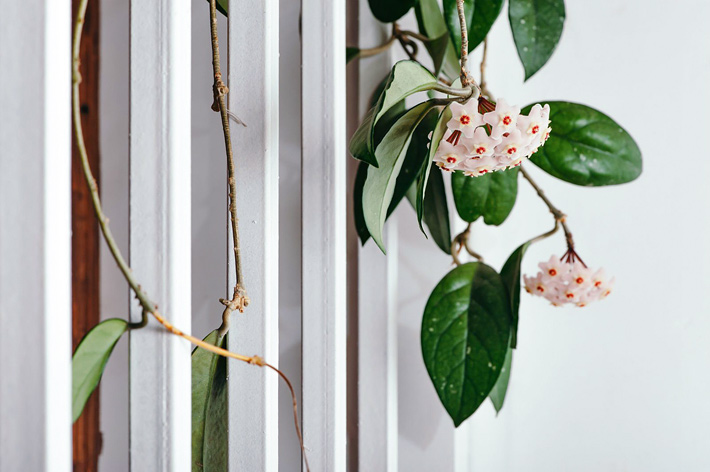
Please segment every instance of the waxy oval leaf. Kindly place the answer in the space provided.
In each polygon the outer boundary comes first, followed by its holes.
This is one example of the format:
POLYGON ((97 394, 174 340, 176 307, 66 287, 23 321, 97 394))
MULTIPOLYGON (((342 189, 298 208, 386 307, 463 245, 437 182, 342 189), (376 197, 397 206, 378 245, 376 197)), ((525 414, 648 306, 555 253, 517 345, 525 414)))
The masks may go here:
POLYGON ((445 20, 437 0, 419 0, 415 6, 415 12, 420 33, 431 39, 424 44, 433 60, 436 75, 442 74, 452 80, 459 76, 460 68, 457 52, 456 52, 445 20))
POLYGON ((562 33, 565 19, 565 9, 564 0, 509 0, 509 20, 518 54, 525 70, 525 81, 533 76, 549 59, 557 46, 562 33))
POLYGON ((475 4, 471 26, 468 32, 469 51, 474 50, 477 46, 483 42, 502 10, 503 4, 503 0, 475 0, 475 4))
POLYGON ((381 250, 385 252, 383 240, 383 229, 389 207, 393 197, 396 181, 401 169, 413 134, 418 125, 432 109, 436 106, 436 102, 428 101, 414 107, 403 115, 386 134, 377 148, 376 153, 380 167, 369 166, 363 188, 362 203, 364 220, 368 231, 381 250))
POLYGON ((418 92, 433 89, 437 83, 436 79, 426 68, 414 61, 399 61, 393 68, 385 86, 375 106, 370 109, 351 139, 349 149, 352 156, 369 164, 376 167, 379 165, 375 152, 375 128, 379 120, 388 110, 402 101, 406 97, 418 92))
MULTIPOLYGON (((447 124, 450 119, 452 114, 448 106, 443 109, 433 130, 431 139, 428 150, 428 156, 422 164, 422 168, 417 181, 417 188, 415 204, 420 231, 424 232, 422 225, 423 211, 423 204, 428 186, 428 182, 431 171, 433 167, 432 163, 440 142, 448 129, 447 124)), ((448 244, 450 247, 450 240, 448 244)))
MULTIPOLYGON (((451 253, 451 243, 452 239, 451 234, 447 198, 442 174, 436 169, 427 182, 427 190, 426 195, 422 204, 422 219, 420 222, 420 228, 424 235, 428 237, 421 226, 422 220, 426 225, 434 241, 441 250, 449 256, 451 253)), ((417 184, 412 186, 407 193, 407 198, 416 209, 418 194, 417 184)))
POLYGON ((72 358, 72 405, 73 423, 77 420, 81 414, 88 399, 99 383, 107 362, 117 342, 128 329, 128 323, 122 319, 113 318, 103 321, 90 330, 79 343, 72 358))
POLYGON ((416 0, 368 0, 369 6, 375 18, 384 23, 394 22, 406 14, 416 2, 416 0))
POLYGON ((499 413, 503 406, 506 396, 510 378, 512 365, 513 349, 509 346, 506 356, 500 375, 496 383, 489 396, 497 413, 499 413))
MULTIPOLYGON (((212 386, 206 407, 204 431, 203 466, 203 472, 228 472, 228 453, 229 449, 228 438, 228 398, 227 375, 227 357, 217 356, 212 386)), ((227 347, 226 335, 222 342, 222 347, 227 347)))
POLYGON ((469 417, 488 396, 498 380, 508 350, 511 321, 509 296, 500 275, 490 267, 480 262, 472 262, 457 267, 447 274, 434 289, 426 305, 422 322, 421 339, 423 356, 428 372, 441 401, 457 427, 469 417))
POLYGON ((519 311, 521 287, 521 267, 522 259, 532 241, 528 241, 517 248, 509 257, 502 268, 500 274, 508 290, 510 297, 512 319, 511 336, 511 348, 517 348, 517 335, 519 316, 519 311))
POLYGON ((452 174, 452 190, 457 211, 460 217, 467 222, 473 222, 482 216, 487 225, 500 225, 505 221, 515 205, 517 194, 517 182, 518 168, 489 173, 478 177, 469 177, 458 171, 452 174))
MULTIPOLYGON (((584 105, 566 102, 548 102, 551 108, 550 117, 552 130, 549 140, 532 156, 531 161, 551 175, 570 183, 583 186, 600 186, 621 184, 635 180, 642 173, 642 158, 640 149, 631 136, 613 120, 601 112, 584 105)), ((531 106, 527 106, 523 113, 529 112, 531 106)))
MULTIPOLYGON (((205 468, 204 452, 205 446, 205 426, 208 406, 212 395, 219 356, 200 348, 194 348, 191 360, 192 369, 191 373, 192 381, 192 472, 202 472, 205 468)), ((224 347, 225 338, 220 336, 216 329, 205 336, 204 341, 215 346, 224 347)))

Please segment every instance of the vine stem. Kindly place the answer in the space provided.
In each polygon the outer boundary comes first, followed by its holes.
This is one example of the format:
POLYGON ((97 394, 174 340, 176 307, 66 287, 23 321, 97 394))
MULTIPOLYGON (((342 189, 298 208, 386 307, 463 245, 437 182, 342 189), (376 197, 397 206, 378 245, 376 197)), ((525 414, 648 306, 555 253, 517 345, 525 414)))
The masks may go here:
POLYGON ((287 383, 293 398, 295 426, 308 471, 308 465, 302 435, 298 424, 297 405, 295 393, 291 383, 283 372, 265 361, 259 355, 247 356, 235 353, 208 343, 178 329, 165 319, 159 312, 157 306, 149 297, 135 278, 130 267, 125 260, 111 232, 108 219, 103 211, 96 180, 89 165, 88 156, 84 139, 80 111, 80 85, 81 81, 80 64, 80 47, 88 0, 81 0, 77 8, 72 49, 72 116, 75 136, 84 175, 91 194, 93 207, 103 236, 115 261, 124 277, 136 296, 143 309, 143 320, 138 323, 131 323, 131 328, 145 327, 148 312, 169 332, 184 339, 201 348, 218 355, 228 358, 232 358, 249 364, 272 369, 287 383))
POLYGON ((457 7, 460 24, 461 36, 461 74, 460 72, 461 83, 463 87, 467 87, 474 83, 470 76, 467 69, 468 49, 468 35, 464 7, 464 0, 457 0, 457 7))
POLYGON ((486 76, 487 59, 488 47, 488 37, 486 36, 483 41, 483 45, 482 57, 480 65, 480 81, 479 86, 482 94, 491 99, 491 94, 487 87, 486 76))
POLYGON ((535 182, 524 168, 520 165, 519 171, 524 178, 526 179, 546 205, 554 217, 556 222, 555 227, 550 233, 536 238, 536 240, 543 239, 557 231, 558 223, 562 226, 566 238, 567 244, 570 249, 574 248, 573 236, 566 222, 566 215, 553 204, 546 195, 540 186, 535 182))
POLYGON ((465 248, 467 253, 471 256, 482 262, 483 262, 483 256, 478 253, 471 248, 469 242, 469 238, 472 226, 472 223, 469 222, 466 228, 453 239, 451 246, 451 251, 454 262, 457 266, 461 264, 458 255, 463 247, 465 248))
POLYGON ((230 113, 226 105, 226 95, 229 91, 222 78, 218 34, 216 0, 210 0, 210 23, 213 73, 214 77, 212 110, 220 113, 226 153, 228 174, 229 200, 229 208, 231 225, 236 276, 236 282, 231 300, 219 299, 225 307, 222 317, 222 324, 218 330, 220 335, 224 335, 228 330, 232 311, 243 312, 249 301, 244 283, 241 260, 241 251, 237 217, 235 165, 231 137, 229 117, 230 113))

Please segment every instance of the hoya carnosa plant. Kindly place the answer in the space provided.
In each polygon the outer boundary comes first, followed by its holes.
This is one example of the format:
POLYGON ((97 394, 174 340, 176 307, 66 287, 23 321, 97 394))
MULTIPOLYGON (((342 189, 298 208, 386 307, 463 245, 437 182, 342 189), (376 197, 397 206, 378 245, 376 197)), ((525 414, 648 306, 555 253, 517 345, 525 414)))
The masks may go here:
MULTIPOLYGON (((373 49, 348 48, 348 60, 374 55, 399 42, 410 59, 398 62, 373 94, 371 108, 350 141, 351 155, 361 161, 354 185, 354 216, 357 230, 363 245, 371 238, 384 252, 383 229, 387 219, 405 196, 413 206, 420 228, 456 265, 433 289, 422 316, 421 347, 426 367, 443 406, 457 427, 489 397, 497 411, 502 408, 511 374, 513 352, 517 347, 519 310, 522 288, 555 304, 581 307, 607 296, 614 285, 601 270, 589 269, 576 253, 566 215, 554 205, 528 172, 529 162, 551 175, 574 185, 595 187, 627 183, 639 177, 642 169, 641 151, 628 133, 607 115, 585 105, 564 101, 539 100, 521 109, 502 98, 495 99, 485 79, 488 31, 503 9, 503 1, 477 2, 470 0, 379 0, 370 4, 377 20, 392 23, 392 37, 384 44, 373 49), (510 228, 523 243, 504 261, 495 261, 500 269, 487 265, 468 239, 474 223, 498 226, 505 221, 516 203, 519 175, 531 185, 552 214, 553 229, 532 239, 524 228, 510 228), (540 273, 522 280, 521 263, 532 244, 555 234, 562 227, 569 251, 540 265, 540 273), (478 47, 483 49, 478 83, 467 69, 468 53, 478 47), (395 22, 413 8, 419 32, 405 31, 395 22), (463 232, 452 236, 450 219, 457 216, 468 224, 463 232), (424 49, 430 57, 419 63, 418 52, 424 49), (449 178, 452 198, 448 198, 444 178, 449 178), (452 200, 456 212, 448 210, 452 200)), ((549 60, 561 36, 565 15, 564 0, 508 0, 508 18, 526 81, 549 60)))

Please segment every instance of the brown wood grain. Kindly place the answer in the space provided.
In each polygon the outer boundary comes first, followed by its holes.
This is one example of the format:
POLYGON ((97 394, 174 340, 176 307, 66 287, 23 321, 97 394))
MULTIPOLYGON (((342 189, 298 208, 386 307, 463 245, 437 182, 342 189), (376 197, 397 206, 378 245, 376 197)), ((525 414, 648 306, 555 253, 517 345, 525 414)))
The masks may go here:
MULTIPOLYGON (((100 321, 99 248, 98 224, 94 216, 90 195, 83 175, 75 142, 73 142, 72 179, 72 311, 73 315, 72 330, 74 348, 88 331, 100 321)), ((95 175, 99 176, 99 51, 100 0, 89 0, 83 32, 80 54, 82 80, 80 87, 82 124, 90 163, 95 175)), ((75 472, 97 472, 101 446, 101 437, 99 421, 99 397, 97 389, 89 399, 82 415, 73 426, 73 463, 75 472)), ((79 1, 73 0, 73 7, 75 12, 79 1)))

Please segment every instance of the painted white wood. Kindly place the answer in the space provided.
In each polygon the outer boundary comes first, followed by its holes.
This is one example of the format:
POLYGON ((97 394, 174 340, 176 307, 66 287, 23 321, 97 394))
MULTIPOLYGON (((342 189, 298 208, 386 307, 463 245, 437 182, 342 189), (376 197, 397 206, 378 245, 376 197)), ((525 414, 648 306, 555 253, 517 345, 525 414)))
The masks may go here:
POLYGON ((345 472, 346 468, 346 259, 346 163, 347 156, 345 130, 345 0, 302 0, 301 24, 302 98, 302 398, 304 444, 308 448, 310 467, 314 470, 345 472))
MULTIPOLYGON (((190 140, 191 86, 191 4, 189 0, 132 0, 131 4, 130 93, 130 259, 133 270, 164 316, 179 329, 189 332, 191 324, 191 145, 190 140)), ((191 345, 163 329, 151 318, 147 328, 130 332, 130 464, 132 472, 191 471, 191 345)), ((141 320, 141 308, 131 299, 131 320, 141 320)))
MULTIPOLYGON (((229 11, 238 13, 229 16, 229 107, 249 127, 232 126, 236 168, 237 202, 245 284, 251 302, 244 313, 234 313, 228 338, 230 350, 249 355, 257 354, 276 367, 279 355, 278 344, 278 208, 279 132, 278 55, 279 31, 278 2, 274 0, 230 0, 229 11)), ((255 471, 276 472, 278 468, 278 378, 274 372, 238 362, 229 362, 229 466, 231 471, 250 472, 255 471)), ((228 229, 228 273, 227 296, 231 297, 234 284, 233 254, 231 244, 231 230, 228 229)))
MULTIPOLYGON (((387 256, 371 241, 360 248, 358 266, 358 456, 359 470, 363 472, 373 471, 394 472, 398 470, 397 364, 396 278, 397 266, 397 231, 396 218, 387 221, 385 240, 387 256)), ((361 117, 369 110, 371 96, 379 83, 391 69, 392 61, 391 53, 387 52, 361 62, 359 79, 360 109, 361 117)), ((360 2, 359 36, 363 47, 384 43, 389 34, 387 28, 372 17, 367 2, 360 2)))
POLYGON ((71 4, 70 0, 29 0, 25 2, 0 1, 0 471, 69 471, 71 466, 71 176, 70 78, 71 4))

